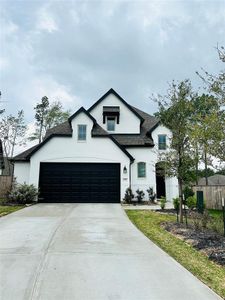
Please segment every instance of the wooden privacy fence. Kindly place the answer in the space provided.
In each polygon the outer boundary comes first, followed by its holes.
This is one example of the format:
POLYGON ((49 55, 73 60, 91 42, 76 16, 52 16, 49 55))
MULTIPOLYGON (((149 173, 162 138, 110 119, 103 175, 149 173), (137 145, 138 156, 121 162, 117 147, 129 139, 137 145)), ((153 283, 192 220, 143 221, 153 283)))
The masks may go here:
POLYGON ((224 197, 225 199, 225 185, 219 185, 221 186, 215 185, 211 185, 209 186, 193 186, 193 190, 196 194, 196 191, 203 191, 204 200, 206 207, 206 208, 213 209, 222 209, 222 207, 221 198, 224 197))
POLYGON ((6 193, 11 189, 12 181, 12 176, 5 176, 1 175, 0 178, 0 198, 5 197, 6 193))

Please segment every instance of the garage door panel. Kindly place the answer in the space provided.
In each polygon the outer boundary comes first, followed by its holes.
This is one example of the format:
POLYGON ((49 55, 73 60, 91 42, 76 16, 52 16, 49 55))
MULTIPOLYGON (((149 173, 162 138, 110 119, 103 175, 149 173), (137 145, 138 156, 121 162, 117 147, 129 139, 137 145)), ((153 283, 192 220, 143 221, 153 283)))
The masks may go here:
POLYGON ((88 203, 90 202, 95 203, 99 202, 104 203, 116 203, 120 202, 120 164, 96 163, 40 163, 40 177, 39 181, 40 195, 40 201, 47 202, 67 202, 88 203))

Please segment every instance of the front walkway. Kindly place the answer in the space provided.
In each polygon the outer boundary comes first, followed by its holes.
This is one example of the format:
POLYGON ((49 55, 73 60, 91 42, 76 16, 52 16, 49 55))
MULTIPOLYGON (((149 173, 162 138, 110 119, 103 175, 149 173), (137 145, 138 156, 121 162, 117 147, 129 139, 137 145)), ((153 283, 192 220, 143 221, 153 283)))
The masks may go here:
POLYGON ((7 300, 99 300, 215 300, 220 298, 185 269, 145 237, 129 220, 119 204, 39 204, 24 209, 0 219, 0 300, 7 300))
MULTIPOLYGON (((122 205, 124 209, 135 210, 156 210, 161 209, 159 204, 143 205, 129 205, 123 204, 125 205, 122 205)), ((174 207, 172 202, 166 202, 166 206, 165 209, 173 209, 174 207)))

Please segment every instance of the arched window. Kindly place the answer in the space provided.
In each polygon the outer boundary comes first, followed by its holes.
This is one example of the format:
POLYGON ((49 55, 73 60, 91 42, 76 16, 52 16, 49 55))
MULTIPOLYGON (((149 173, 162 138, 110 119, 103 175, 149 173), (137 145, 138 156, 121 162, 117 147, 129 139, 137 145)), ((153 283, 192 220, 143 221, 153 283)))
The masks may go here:
POLYGON ((146 176, 146 163, 144 162, 138 162, 137 166, 137 170, 138 178, 145 178, 146 176))

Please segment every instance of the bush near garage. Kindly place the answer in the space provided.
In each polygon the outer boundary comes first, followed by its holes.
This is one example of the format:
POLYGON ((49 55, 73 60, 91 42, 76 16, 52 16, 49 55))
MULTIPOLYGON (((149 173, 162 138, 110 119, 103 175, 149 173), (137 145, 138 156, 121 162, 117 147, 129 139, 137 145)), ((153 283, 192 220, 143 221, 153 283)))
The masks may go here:
POLYGON ((33 184, 29 185, 25 183, 23 184, 14 183, 12 187, 12 190, 8 193, 7 198, 9 204, 19 204, 23 205, 26 204, 30 204, 34 202, 36 200, 39 193, 38 190, 33 184))

